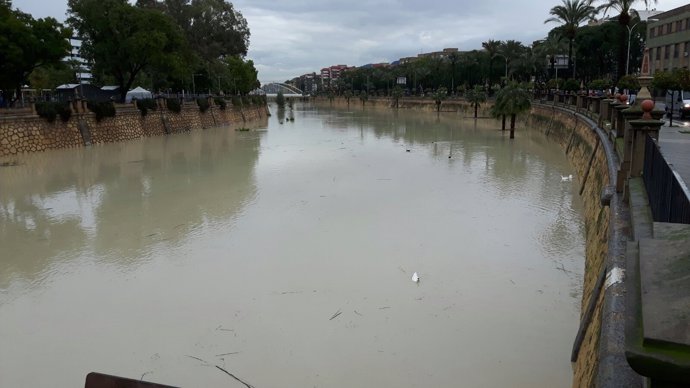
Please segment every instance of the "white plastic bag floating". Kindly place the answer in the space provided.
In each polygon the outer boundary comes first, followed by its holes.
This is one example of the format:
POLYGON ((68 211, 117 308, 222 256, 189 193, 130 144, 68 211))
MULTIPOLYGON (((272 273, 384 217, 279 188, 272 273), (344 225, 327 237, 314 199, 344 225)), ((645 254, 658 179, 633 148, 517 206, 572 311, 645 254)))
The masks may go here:
POLYGON ((420 279, 417 272, 414 272, 413 276, 412 274, 412 278, 411 280, 416 283, 418 283, 420 279))

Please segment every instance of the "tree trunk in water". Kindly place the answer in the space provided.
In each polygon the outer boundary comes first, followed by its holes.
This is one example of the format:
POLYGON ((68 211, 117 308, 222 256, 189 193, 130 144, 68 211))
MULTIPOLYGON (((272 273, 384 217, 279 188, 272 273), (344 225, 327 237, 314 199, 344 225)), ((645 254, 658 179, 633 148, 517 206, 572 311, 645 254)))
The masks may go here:
POLYGON ((505 131, 506 127, 506 115, 502 115, 502 131, 505 131))
POLYGON ((516 116, 515 114, 511 114, 510 131, 510 139, 514 139, 515 135, 514 137, 515 124, 516 116))

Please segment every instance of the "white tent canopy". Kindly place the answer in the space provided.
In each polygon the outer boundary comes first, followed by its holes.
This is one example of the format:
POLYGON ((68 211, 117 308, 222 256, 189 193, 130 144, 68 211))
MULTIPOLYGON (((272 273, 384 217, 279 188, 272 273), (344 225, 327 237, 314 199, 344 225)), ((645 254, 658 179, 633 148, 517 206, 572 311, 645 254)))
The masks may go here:
POLYGON ((147 98, 152 98, 152 93, 149 91, 141 87, 137 87, 127 92, 125 101, 128 103, 132 101, 132 99, 137 99, 139 100, 147 98))

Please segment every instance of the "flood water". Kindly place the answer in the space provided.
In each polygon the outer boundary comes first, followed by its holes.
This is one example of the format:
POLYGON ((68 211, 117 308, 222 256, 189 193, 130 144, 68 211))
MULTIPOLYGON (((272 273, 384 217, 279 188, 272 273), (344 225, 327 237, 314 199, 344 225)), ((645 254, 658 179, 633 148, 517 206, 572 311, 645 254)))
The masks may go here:
POLYGON ((576 182, 561 182, 561 176, 573 173, 561 150, 538 133, 521 130, 512 142, 493 120, 467 120, 454 113, 435 113, 369 111, 354 103, 351 110, 300 105, 269 118, 268 127, 244 133, 222 128, 81 149, 62 150, 2 159, 19 165, 0 167, 0 387, 81 387, 88 372, 94 371, 184 387, 244 387, 216 365, 255 387, 570 387, 571 379, 570 351, 578 325, 584 250, 584 226, 576 182), (410 280, 417 271, 420 283, 410 280))

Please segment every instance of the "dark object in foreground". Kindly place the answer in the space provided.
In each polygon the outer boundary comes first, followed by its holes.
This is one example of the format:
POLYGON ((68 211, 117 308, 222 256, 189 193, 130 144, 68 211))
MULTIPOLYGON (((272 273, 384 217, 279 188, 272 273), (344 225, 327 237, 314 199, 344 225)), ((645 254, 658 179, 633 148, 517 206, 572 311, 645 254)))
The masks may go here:
POLYGON ((94 372, 90 372, 86 377, 85 388, 176 388, 171 386, 136 380, 114 376, 94 372))

